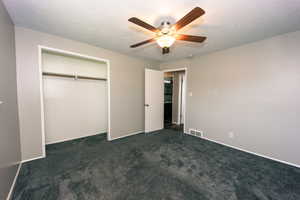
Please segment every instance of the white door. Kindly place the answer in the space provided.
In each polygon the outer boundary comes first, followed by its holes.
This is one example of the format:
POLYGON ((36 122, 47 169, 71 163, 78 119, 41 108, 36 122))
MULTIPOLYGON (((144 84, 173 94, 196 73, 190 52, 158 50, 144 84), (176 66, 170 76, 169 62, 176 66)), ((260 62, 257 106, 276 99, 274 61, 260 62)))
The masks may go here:
POLYGON ((150 132, 158 130, 163 129, 164 109, 163 111, 164 105, 163 106, 164 101, 164 75, 162 71, 153 70, 149 69, 145 69, 145 133, 150 132))

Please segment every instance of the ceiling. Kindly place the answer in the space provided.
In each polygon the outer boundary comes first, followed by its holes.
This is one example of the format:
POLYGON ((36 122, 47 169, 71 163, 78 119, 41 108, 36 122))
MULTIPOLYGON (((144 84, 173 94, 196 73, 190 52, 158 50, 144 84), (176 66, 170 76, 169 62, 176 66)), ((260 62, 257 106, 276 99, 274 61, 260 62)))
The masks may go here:
POLYGON ((300 4, 299 0, 230 0, 223 1, 217 0, 143 0, 49 0, 3 0, 13 20, 16 25, 28 28, 57 35, 130 55, 162 61, 168 61, 206 53, 228 48, 274 36, 280 34, 293 31, 300 30, 300 4), (156 43, 154 43, 133 49, 129 48, 129 45, 151 38, 154 34, 127 21, 131 17, 137 17, 153 25, 158 26, 162 20, 169 20, 172 24, 182 17, 197 5, 206 11, 206 14, 188 26, 180 30, 180 33, 199 35, 209 37, 203 44, 179 41, 174 44, 171 48, 171 53, 166 55, 161 55, 161 50, 156 43))

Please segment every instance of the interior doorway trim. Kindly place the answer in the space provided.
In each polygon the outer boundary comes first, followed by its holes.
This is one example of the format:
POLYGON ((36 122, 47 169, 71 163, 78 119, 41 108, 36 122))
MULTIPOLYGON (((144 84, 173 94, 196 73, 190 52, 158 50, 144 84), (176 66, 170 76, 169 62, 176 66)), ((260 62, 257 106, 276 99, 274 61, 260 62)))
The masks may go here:
POLYGON ((42 51, 48 51, 56 53, 60 53, 66 55, 68 55, 91 60, 98 61, 106 63, 107 67, 107 101, 108 108, 107 113, 108 120, 107 133, 107 140, 111 141, 110 129, 111 131, 111 124, 110 115, 111 117, 110 110, 110 86, 111 88, 110 79, 110 61, 107 59, 100 58, 86 55, 79 53, 60 49, 48 47, 46 46, 38 45, 38 49, 39 75, 40 98, 41 106, 40 104, 41 112, 41 124, 42 144, 42 151, 43 157, 46 157, 46 151, 45 130, 44 103, 43 92, 43 78, 42 71, 43 73, 42 66, 42 51))
POLYGON ((187 79, 188 71, 187 67, 182 67, 184 68, 174 68, 162 70, 162 72, 170 72, 181 71, 185 71, 184 82, 185 80, 185 86, 184 88, 185 92, 184 99, 185 97, 185 102, 184 117, 184 133, 187 133, 188 131, 186 127, 186 120, 187 108, 186 110, 187 106, 187 79))

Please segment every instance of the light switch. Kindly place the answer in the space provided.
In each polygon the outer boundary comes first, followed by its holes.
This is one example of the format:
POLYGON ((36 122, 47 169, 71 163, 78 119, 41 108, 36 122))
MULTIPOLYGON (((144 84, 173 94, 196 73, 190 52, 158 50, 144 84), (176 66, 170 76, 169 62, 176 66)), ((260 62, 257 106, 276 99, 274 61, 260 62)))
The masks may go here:
POLYGON ((193 95, 193 93, 191 92, 189 92, 189 96, 192 97, 193 95))

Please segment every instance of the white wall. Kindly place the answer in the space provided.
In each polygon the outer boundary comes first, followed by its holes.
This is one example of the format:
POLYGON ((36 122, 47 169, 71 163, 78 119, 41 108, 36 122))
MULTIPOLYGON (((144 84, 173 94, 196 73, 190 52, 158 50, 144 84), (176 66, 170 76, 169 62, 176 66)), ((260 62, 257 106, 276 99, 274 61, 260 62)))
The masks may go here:
POLYGON ((179 109, 179 94, 180 78, 180 74, 177 72, 173 72, 173 82, 172 99, 172 123, 178 124, 179 123, 178 119, 179 109))
MULTIPOLYGON (((75 79, 47 76, 43 76, 43 88, 45 123, 45 132, 46 144, 69 140, 107 132, 107 113, 108 109, 107 100, 107 83, 106 81, 75 79)), ((107 78, 107 67, 106 63, 100 62, 48 52, 42 52, 42 63, 43 71, 50 72, 81 75, 84 76, 107 78)))
POLYGON ((182 94, 181 101, 182 101, 181 104, 182 104, 181 107, 181 115, 182 113, 181 122, 179 123, 184 124, 185 120, 185 116, 186 112, 185 113, 186 107, 186 94, 187 96, 186 91, 186 74, 184 73, 181 74, 182 84, 182 91, 181 96, 182 94))
POLYGON ((300 165, 299 149, 300 131, 300 57, 300 31, 278 36, 261 41, 193 58, 160 64, 162 69, 188 67, 187 82, 188 93, 192 92, 192 96, 187 95, 187 105, 186 128, 196 128, 204 131, 204 135, 209 138, 218 141, 260 154, 292 163, 300 165), (229 137, 230 132, 234 132, 234 138, 229 137))
POLYGON ((111 116, 111 133, 112 139, 144 130, 144 71, 145 67, 154 67, 158 64, 152 61, 135 58, 83 43, 44 33, 39 32, 24 28, 16 27, 16 44, 17 66, 17 74, 20 124, 21 140, 22 158, 23 160, 36 158, 43 155, 41 127, 41 105, 39 81, 38 45, 50 47, 106 59, 110 60, 110 81, 111 101, 110 99, 111 108, 110 112, 111 116))
POLYGON ((171 73, 173 74, 173 79, 172 104, 172 123, 181 124, 185 123, 184 122, 185 108, 185 99, 182 97, 185 97, 185 85, 181 86, 183 80, 184 83, 186 81, 184 80, 185 72, 183 71, 175 71, 171 73), (184 89, 183 90, 183 91, 180 90, 184 89), (182 117, 179 116, 182 115, 182 117))
POLYGON ((82 58, 73 56, 66 55, 59 53, 51 52, 43 50, 42 57, 42 63, 43 71, 70 74, 76 74, 84 76, 100 77, 107 78, 107 64, 104 62, 96 61, 82 58))

